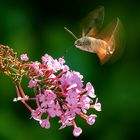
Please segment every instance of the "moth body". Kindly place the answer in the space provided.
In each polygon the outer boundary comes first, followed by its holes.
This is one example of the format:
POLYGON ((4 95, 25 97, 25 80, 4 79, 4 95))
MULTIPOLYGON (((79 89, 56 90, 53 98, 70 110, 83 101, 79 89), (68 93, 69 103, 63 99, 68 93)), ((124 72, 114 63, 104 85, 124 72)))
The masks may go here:
POLYGON ((76 40, 74 44, 75 44, 75 47, 88 52, 95 53, 99 53, 99 51, 104 50, 104 51, 106 54, 110 54, 113 53, 109 45, 103 40, 94 38, 95 37, 90 37, 87 36, 80 38, 76 40))

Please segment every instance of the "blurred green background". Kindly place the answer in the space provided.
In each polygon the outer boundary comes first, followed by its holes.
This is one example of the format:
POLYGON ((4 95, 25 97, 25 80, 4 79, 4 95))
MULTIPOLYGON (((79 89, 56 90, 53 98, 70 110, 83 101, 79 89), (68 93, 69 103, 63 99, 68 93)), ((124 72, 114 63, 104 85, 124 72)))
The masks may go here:
MULTIPOLYGON (((139 3, 135 0, 83 0, 55 1, 53 0, 45 2, 42 0, 38 1, 28 0, 19 0, 21 1, 14 0, 10 1, 4 0, 5 1, 0 0, 0 44, 11 46, 18 54, 27 53, 31 60, 39 60, 43 54, 47 53, 56 58, 62 57, 63 55, 71 69, 78 71, 83 74, 85 83, 89 81, 94 85, 96 93, 99 98, 99 100, 102 104, 102 111, 98 113, 98 117, 94 126, 89 126, 83 119, 76 123, 83 128, 83 134, 78 138, 74 138, 72 134, 72 128, 70 127, 58 131, 60 124, 57 123, 58 119, 51 120, 52 127, 49 130, 41 128, 37 122, 30 118, 30 112, 19 102, 12 102, 13 98, 16 97, 16 92, 11 80, 0 72, 0 140, 36 140, 40 139, 50 140, 80 139, 109 140, 130 140, 139 139, 140 125, 140 45, 140 12, 139 3), (73 45, 74 40, 68 33, 64 31, 63 27, 66 26, 71 29, 78 20, 99 5, 103 5, 105 8, 105 23, 107 23, 116 17, 120 17, 125 29, 125 42, 126 42, 124 54, 116 63, 110 64, 100 65, 97 56, 77 49, 73 45)), ((24 83, 23 86, 27 94, 30 94, 26 87, 28 83, 24 83)))

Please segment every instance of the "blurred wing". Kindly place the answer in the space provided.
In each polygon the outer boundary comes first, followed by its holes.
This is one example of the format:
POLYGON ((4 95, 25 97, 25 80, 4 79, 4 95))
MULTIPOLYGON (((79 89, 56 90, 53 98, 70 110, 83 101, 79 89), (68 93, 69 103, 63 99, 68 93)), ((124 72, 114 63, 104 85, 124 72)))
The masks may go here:
POLYGON ((109 48, 112 52, 113 53, 107 54, 100 54, 100 52, 97 54, 101 62, 101 63, 105 63, 106 62, 111 58, 112 61, 116 61, 122 54, 124 49, 124 32, 123 27, 121 22, 118 17, 117 19, 112 22, 100 33, 99 34, 96 38, 104 40, 108 44, 109 48))
POLYGON ((80 21, 80 27, 82 31, 82 34, 85 36, 92 36, 94 37, 97 33, 101 27, 103 22, 104 16, 104 8, 103 6, 99 6, 99 7, 92 11, 84 18, 82 18, 84 19, 80 21))

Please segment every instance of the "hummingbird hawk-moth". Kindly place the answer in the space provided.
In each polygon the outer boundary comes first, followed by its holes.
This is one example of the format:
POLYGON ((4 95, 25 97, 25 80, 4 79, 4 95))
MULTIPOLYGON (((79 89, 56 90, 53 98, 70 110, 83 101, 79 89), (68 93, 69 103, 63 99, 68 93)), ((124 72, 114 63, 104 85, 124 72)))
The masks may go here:
POLYGON ((103 64, 107 62, 112 58, 114 58, 114 60, 121 55, 123 43, 123 39, 122 32, 123 29, 122 24, 119 18, 118 17, 109 24, 102 30, 100 31, 104 18, 104 8, 103 6, 99 6, 99 7, 92 11, 81 21, 79 26, 80 26, 82 33, 82 37, 78 38, 69 30, 65 27, 65 31, 66 30, 76 39, 75 44, 74 42, 75 47, 88 52, 97 54, 101 64, 103 64))

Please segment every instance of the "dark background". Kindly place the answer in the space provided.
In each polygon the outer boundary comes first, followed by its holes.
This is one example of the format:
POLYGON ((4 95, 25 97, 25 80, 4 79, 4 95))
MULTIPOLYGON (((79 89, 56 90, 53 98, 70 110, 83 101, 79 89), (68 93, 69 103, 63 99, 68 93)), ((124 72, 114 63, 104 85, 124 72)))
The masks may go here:
MULTIPOLYGON (((98 117, 94 126, 89 126, 83 119, 76 123, 83 128, 83 133, 78 139, 110 140, 130 140, 139 139, 140 125, 140 61, 140 10, 139 3, 135 0, 92 0, 77 0, 61 1, 63 0, 55 1, 53 0, 45 2, 41 1, 25 0, 15 1, 17 0, 7 1, 0 0, 0 43, 6 45, 11 46, 19 55, 23 53, 28 53, 30 60, 40 60, 41 56, 46 53, 51 54, 54 58, 58 58, 62 56, 66 59, 66 62, 72 70, 78 71, 83 74, 85 83, 89 81, 94 85, 95 90, 100 102, 102 103, 102 111, 98 113, 98 117), (66 26, 71 29, 78 20, 99 5, 103 5, 105 8, 105 23, 107 23, 116 17, 120 18, 125 29, 125 42, 126 42, 124 54, 118 61, 112 64, 106 64, 101 66, 96 55, 92 54, 76 49, 73 45, 74 40, 68 33, 64 31, 63 27, 66 26)), ((30 118, 30 112, 19 102, 12 102, 13 98, 16 97, 16 92, 11 80, 0 72, 0 140, 24 140, 35 139, 33 140, 42 139, 51 140, 75 139, 72 134, 72 128, 70 127, 58 131, 60 124, 57 123, 58 119, 51 120, 51 126, 50 130, 42 129, 37 122, 30 118)), ((23 86, 27 94, 32 94, 26 87, 28 83, 23 83, 23 86)))

